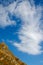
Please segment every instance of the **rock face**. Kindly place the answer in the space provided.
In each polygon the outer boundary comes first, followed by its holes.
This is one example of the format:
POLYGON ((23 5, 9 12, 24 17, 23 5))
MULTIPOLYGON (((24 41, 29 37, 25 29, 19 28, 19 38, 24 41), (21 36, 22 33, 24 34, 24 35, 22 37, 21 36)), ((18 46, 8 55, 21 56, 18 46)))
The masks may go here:
POLYGON ((0 65, 26 65, 26 64, 22 62, 10 52, 8 48, 4 43, 0 43, 0 65))

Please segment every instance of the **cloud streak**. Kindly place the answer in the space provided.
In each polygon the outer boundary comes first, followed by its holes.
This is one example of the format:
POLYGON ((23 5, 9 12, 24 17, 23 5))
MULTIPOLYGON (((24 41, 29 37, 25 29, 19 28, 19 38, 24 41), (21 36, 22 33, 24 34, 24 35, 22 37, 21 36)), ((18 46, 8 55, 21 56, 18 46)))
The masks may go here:
POLYGON ((37 9, 33 3, 33 5, 32 7, 29 1, 24 1, 20 3, 17 8, 16 12, 17 16, 19 16, 22 20, 22 26, 20 31, 19 32, 19 37, 21 41, 20 45, 19 43, 14 43, 15 46, 18 47, 19 50, 26 53, 34 55, 41 54, 42 53, 40 43, 43 39, 42 37, 43 35, 41 34, 43 34, 41 29, 40 28, 39 23, 40 25, 41 19, 40 21, 41 17, 41 12, 42 10, 40 6, 37 7, 37 9))
POLYGON ((0 27, 3 28, 10 25, 15 25, 15 21, 11 21, 8 15, 9 11, 8 13, 7 7, 5 7, 1 5, 0 6, 0 27))
POLYGON ((23 0, 23 1, 19 3, 15 2, 14 2, 4 9, 2 8, 4 7, 1 7, 0 11, 1 10, 0 16, 1 18, 0 19, 1 23, 0 21, 0 26, 3 26, 1 27, 5 26, 4 27, 10 25, 14 24, 14 22, 10 21, 7 15, 9 14, 7 12, 10 12, 10 13, 14 15, 14 14, 22 20, 22 23, 21 28, 18 33, 19 39, 22 41, 19 43, 14 42, 13 45, 17 47, 19 51, 20 51, 30 54, 35 55, 43 53, 42 52, 41 48, 43 48, 39 45, 42 44, 39 42, 43 41, 43 30, 39 27, 42 25, 43 28, 43 25, 41 24, 40 23, 42 22, 41 18, 42 14, 42 10, 41 6, 39 6, 35 7, 33 0, 32 0, 30 4, 30 1, 26 0, 23 0), (5 20, 8 18, 8 21, 5 20), (6 9, 7 11, 6 13, 6 9))

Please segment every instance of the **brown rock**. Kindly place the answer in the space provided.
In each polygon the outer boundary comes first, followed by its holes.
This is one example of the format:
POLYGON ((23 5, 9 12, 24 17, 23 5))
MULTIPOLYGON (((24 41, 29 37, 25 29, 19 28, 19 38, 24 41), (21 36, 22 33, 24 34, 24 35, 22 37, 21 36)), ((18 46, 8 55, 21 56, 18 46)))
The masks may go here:
POLYGON ((8 48, 4 43, 0 43, 0 65, 26 65, 26 64, 22 62, 10 52, 8 48))

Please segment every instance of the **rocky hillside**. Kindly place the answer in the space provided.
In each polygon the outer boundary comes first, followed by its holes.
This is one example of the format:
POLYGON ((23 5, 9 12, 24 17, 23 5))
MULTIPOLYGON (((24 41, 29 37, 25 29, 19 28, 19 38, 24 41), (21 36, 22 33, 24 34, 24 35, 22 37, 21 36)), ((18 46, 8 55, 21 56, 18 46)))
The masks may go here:
POLYGON ((0 65, 26 65, 26 64, 22 62, 10 52, 8 48, 4 43, 0 43, 0 65))

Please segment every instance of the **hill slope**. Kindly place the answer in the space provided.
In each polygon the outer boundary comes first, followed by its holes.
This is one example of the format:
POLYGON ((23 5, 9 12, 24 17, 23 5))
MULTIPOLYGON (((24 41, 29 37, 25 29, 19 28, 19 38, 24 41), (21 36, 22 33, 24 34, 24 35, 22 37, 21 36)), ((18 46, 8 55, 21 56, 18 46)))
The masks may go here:
POLYGON ((0 65, 26 65, 26 64, 22 62, 10 52, 7 46, 3 43, 1 43, 0 46, 0 65))

